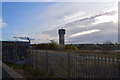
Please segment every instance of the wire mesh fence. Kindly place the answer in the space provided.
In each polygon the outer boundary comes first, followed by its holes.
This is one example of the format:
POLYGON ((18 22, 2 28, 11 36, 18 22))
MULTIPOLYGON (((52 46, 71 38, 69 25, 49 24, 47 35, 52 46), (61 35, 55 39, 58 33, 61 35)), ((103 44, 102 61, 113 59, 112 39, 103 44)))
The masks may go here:
POLYGON ((54 72, 57 76, 65 78, 120 78, 119 76, 120 72, 120 55, 117 53, 113 53, 103 54, 99 52, 68 52, 69 51, 62 52, 54 51, 38 50, 31 50, 31 54, 29 55, 32 61, 31 63, 33 64, 34 68, 38 68, 40 70, 45 70, 47 72, 54 72))

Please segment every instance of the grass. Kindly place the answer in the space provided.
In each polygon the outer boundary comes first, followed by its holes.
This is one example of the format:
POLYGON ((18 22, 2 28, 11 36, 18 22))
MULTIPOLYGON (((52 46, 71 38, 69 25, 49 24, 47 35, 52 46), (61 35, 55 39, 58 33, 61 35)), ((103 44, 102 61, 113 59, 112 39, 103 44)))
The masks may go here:
POLYGON ((26 78, 34 78, 38 79, 45 78, 54 78, 55 76, 53 72, 47 73, 45 71, 37 69, 34 69, 32 65, 28 64, 30 65, 26 64, 23 65, 19 64, 5 63, 6 64, 10 67, 12 68, 21 75, 26 78))

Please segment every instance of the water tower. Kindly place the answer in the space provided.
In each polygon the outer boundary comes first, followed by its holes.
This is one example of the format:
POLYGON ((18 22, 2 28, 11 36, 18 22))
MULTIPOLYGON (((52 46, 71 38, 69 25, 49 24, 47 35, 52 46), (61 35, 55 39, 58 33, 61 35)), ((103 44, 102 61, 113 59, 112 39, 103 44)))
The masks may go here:
POLYGON ((59 38, 59 43, 60 45, 64 45, 65 44, 64 39, 65 29, 60 29, 58 30, 59 38))

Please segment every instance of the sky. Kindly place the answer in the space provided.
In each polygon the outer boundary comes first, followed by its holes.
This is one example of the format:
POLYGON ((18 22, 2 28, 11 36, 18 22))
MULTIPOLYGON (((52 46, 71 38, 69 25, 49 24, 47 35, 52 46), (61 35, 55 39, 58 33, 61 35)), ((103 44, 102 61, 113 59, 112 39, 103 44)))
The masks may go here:
POLYGON ((108 40, 115 43, 118 42, 118 6, 117 2, 9 2, 5 1, 7 2, 2 2, 2 18, 0 17, 1 22, 2 26, 0 26, 0 30, 2 30, 2 38, 0 38, 2 40, 21 40, 19 39, 15 39, 12 37, 28 37, 33 38, 32 44, 33 43, 46 43, 51 41, 49 40, 56 40, 54 41, 58 42, 58 29, 63 28, 66 30, 65 39, 66 44, 73 43, 71 44, 84 43, 102 43, 108 40))
POLYGON ((3 2, 118 2, 120 0, 0 0, 3 2))

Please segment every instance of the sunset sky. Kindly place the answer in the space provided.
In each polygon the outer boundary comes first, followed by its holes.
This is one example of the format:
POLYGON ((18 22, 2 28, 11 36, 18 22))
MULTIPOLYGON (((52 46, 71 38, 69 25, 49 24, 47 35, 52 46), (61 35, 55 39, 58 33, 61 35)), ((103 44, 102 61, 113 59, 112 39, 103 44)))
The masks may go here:
MULTIPOLYGON (((16 40, 13 38, 14 36, 23 37, 29 37, 34 39, 36 39, 31 42, 34 43, 45 43, 50 41, 48 40, 54 39, 57 43, 58 41, 58 29, 62 28, 66 29, 65 39, 66 43, 102 43, 108 40, 113 42, 117 42, 118 40, 118 3, 116 2, 52 2, 54 0, 52 0, 49 2, 7 2, 9 0, 5 0, 6 2, 2 2, 2 16, 0 19, 0 24, 2 24, 2 26, 0 26, 0 30, 2 30, 2 39, 0 40, 16 40)), ((21 40, 19 39, 18 39, 17 40, 21 40)))

